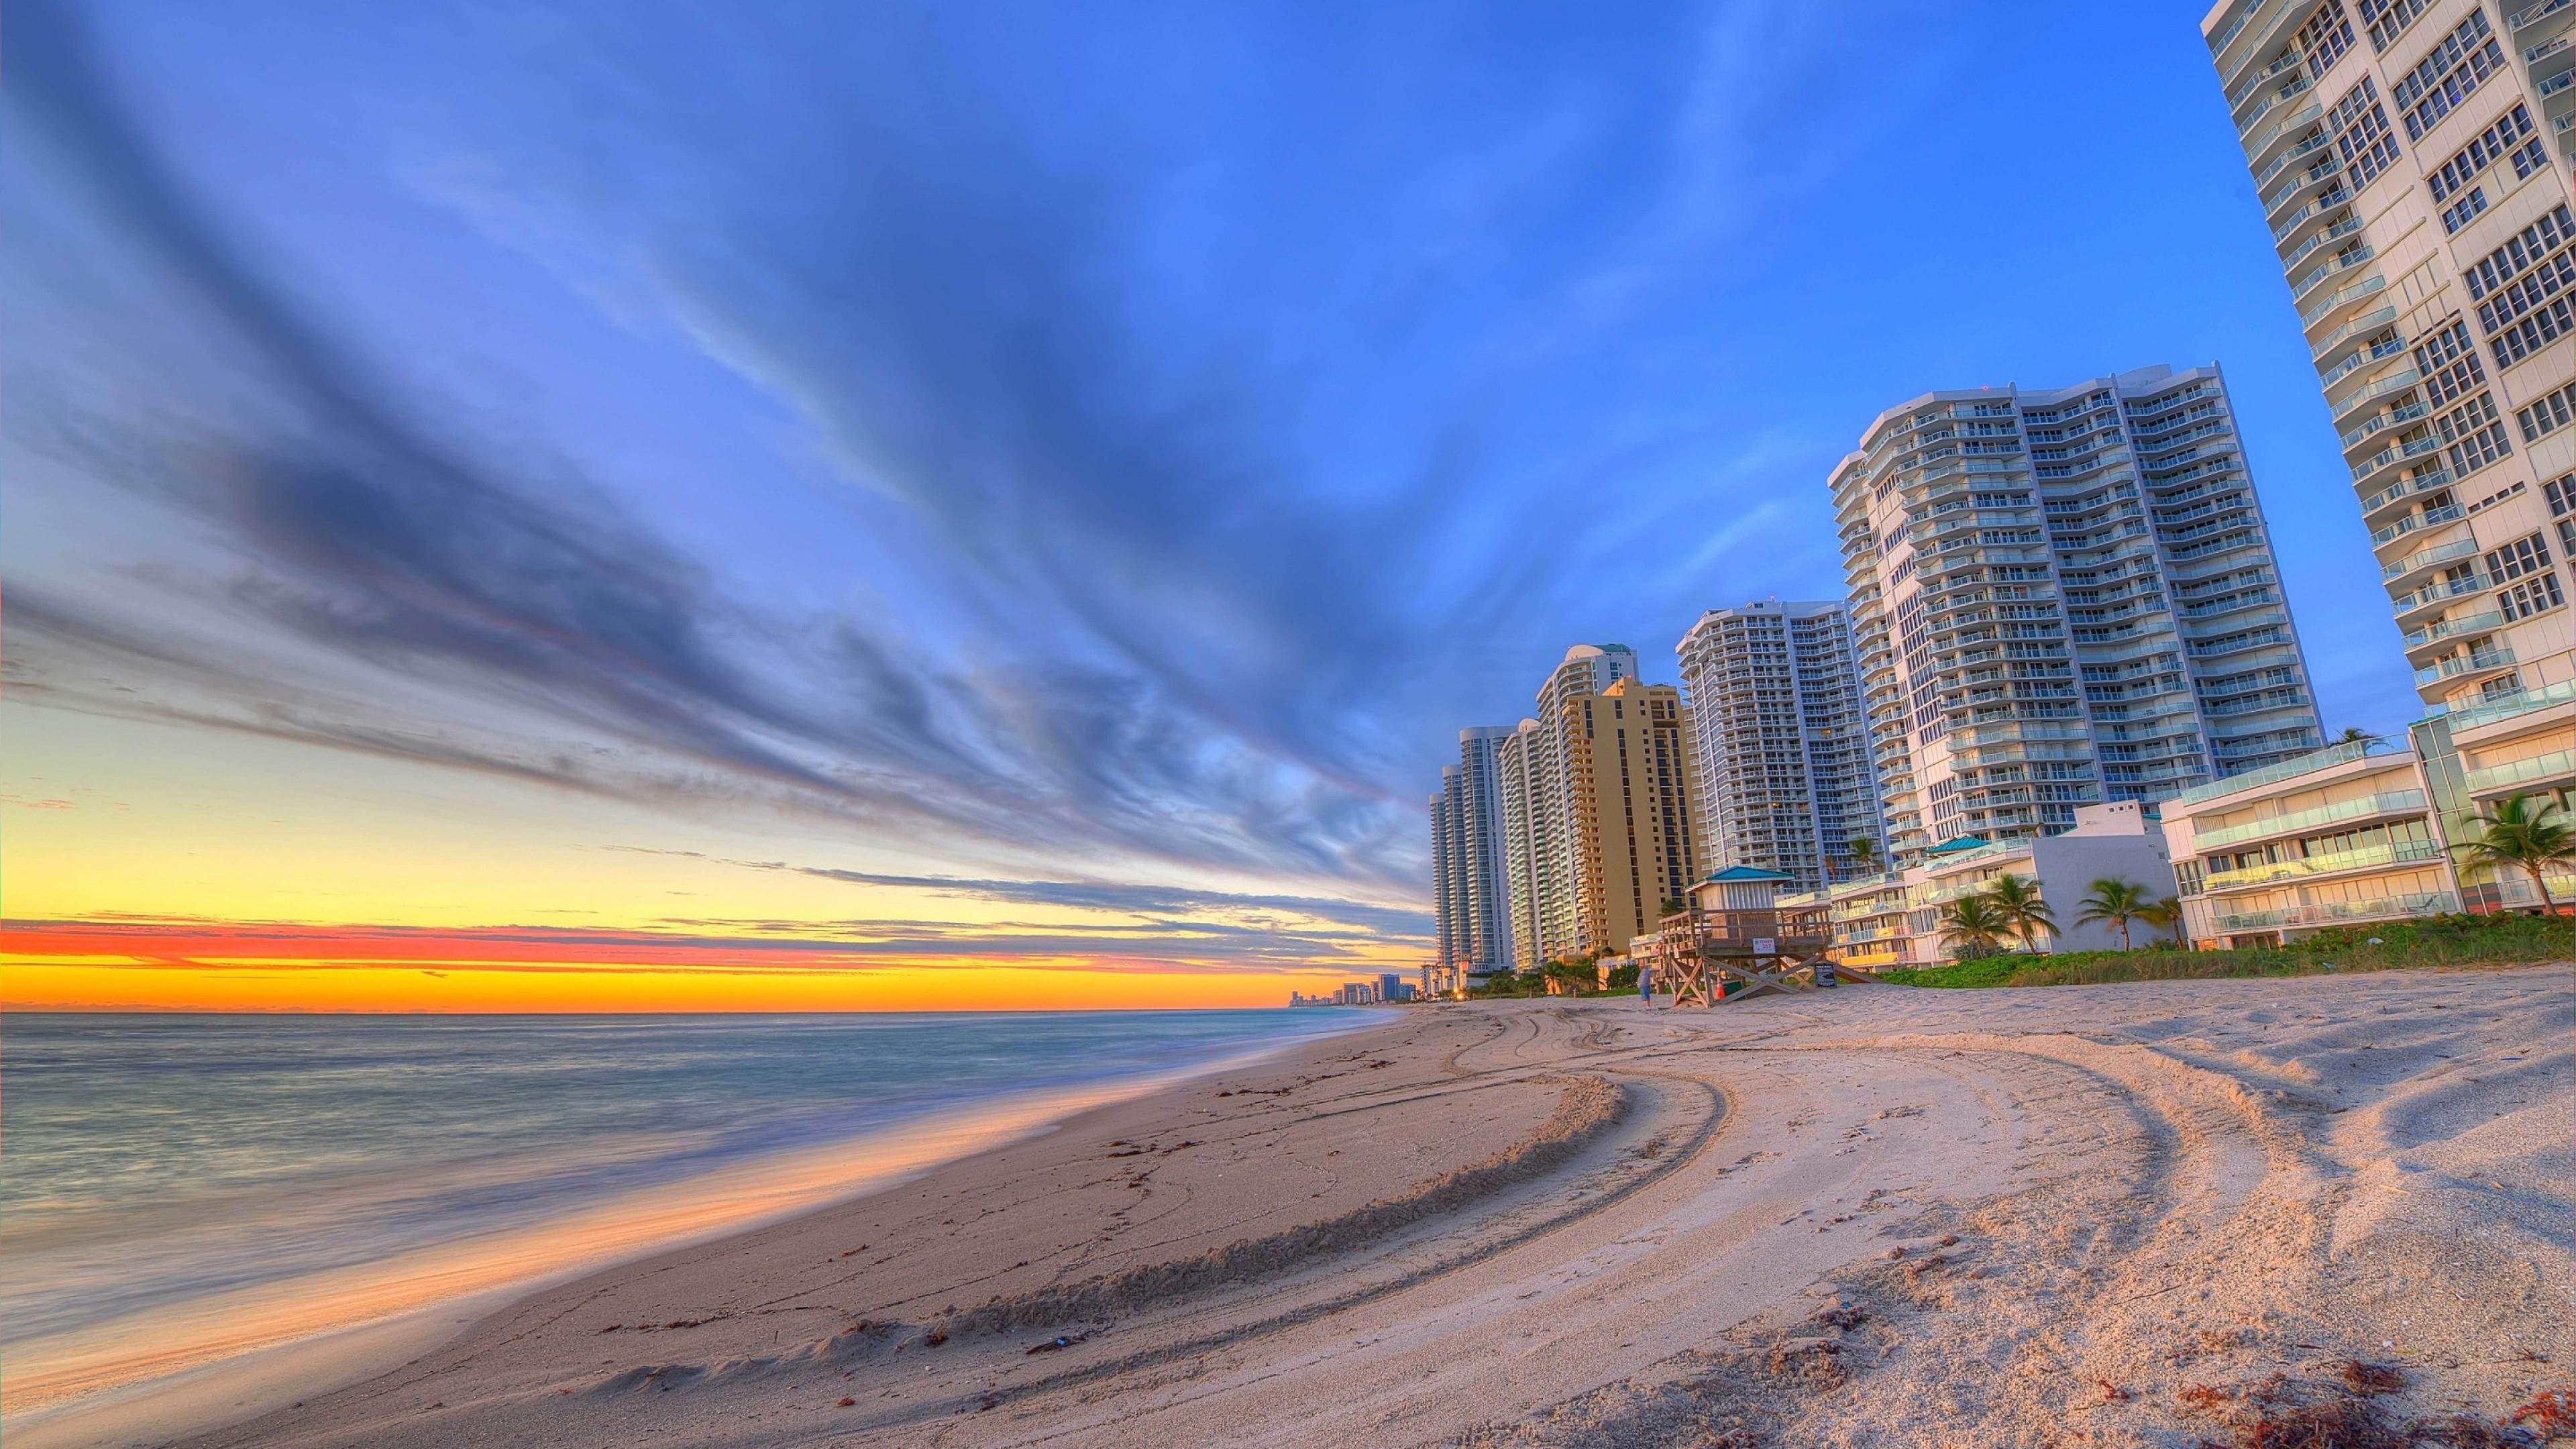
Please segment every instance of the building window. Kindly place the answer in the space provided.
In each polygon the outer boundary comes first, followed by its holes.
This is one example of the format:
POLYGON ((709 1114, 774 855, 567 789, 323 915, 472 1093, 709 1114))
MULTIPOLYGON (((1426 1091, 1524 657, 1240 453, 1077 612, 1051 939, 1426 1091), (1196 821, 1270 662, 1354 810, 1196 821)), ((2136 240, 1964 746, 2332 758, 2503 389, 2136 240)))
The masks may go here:
POLYGON ((2476 10, 2436 46, 2416 68, 2393 85, 2392 98, 2402 110, 2410 139, 2420 140, 2426 131, 2474 93, 2486 77, 2505 70, 2505 57, 2490 28, 2482 9, 2476 10))
POLYGON ((2349 167, 2349 184, 2355 191, 2370 182, 2398 157, 2399 151, 2389 127, 2383 107, 2377 101, 2375 83, 2367 76, 2338 102, 2327 120, 2327 128, 2335 133, 2338 152, 2349 167))
POLYGON ((2541 535, 2537 532, 2487 552, 2486 561, 2489 573, 2500 581, 2507 581, 2546 571, 2550 559, 2541 535))
POLYGON ((2518 178, 2526 178, 2532 173, 2524 156, 2532 147, 2515 148, 2515 143, 2537 135, 2524 104, 2516 102, 2511 109, 2426 179, 2434 200, 2441 201, 2466 187, 2471 179, 2511 152, 2515 159, 2518 178))
MULTIPOLYGON (((2332 1, 2299 28, 2292 42, 2303 55, 2307 72, 2311 78, 2319 78, 2338 59, 2349 50, 2353 39, 2353 31, 2341 0, 2332 1)), ((2087 398, 2087 405, 2098 400, 2087 398)))
POLYGON ((2572 383, 2517 411, 2516 418, 2525 443, 2529 444, 2576 421, 2576 383, 2572 383))
POLYGON ((2446 405, 2464 396, 2483 381, 2483 370, 2463 321, 2454 316, 2446 325, 2425 336, 2414 348, 2414 357, 2434 405, 2446 405))
POLYGON ((2436 420, 2441 440, 2449 445, 2448 456, 2454 476, 2463 477, 2510 454, 2513 450, 2490 394, 2482 393, 2436 420))
POLYGON ((2543 572, 2496 595, 2500 611, 2508 621, 2519 620, 2564 606, 2564 596, 2555 572, 2543 572))
POLYGON ((2441 217, 2447 233, 2455 233, 2487 208, 2487 200, 2482 187, 2473 186, 2456 202, 2441 211, 2441 217))
POLYGON ((2382 52, 2417 18, 2430 6, 2433 0, 2360 0, 2359 11, 2375 52, 2382 52))
POLYGON ((2479 313, 2484 331, 2491 335, 2576 282, 2576 218, 2562 202, 2463 273, 2472 297, 2480 301, 2479 313))

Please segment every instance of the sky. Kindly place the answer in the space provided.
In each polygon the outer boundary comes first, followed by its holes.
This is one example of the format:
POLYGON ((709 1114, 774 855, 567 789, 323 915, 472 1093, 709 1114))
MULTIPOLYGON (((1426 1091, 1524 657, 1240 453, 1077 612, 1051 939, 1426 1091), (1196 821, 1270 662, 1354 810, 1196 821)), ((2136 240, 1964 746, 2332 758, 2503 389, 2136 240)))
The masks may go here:
POLYGON ((1255 5, 317 4, 21 0, 0 124, 0 362, 11 388, 0 422, 0 885, 7 1005, 210 1009, 631 1010, 1261 1005, 1428 955, 1426 799, 1462 725, 1512 722, 1569 643, 1625 641, 1668 681, 1674 642, 1704 608, 1840 590, 1824 477, 1878 412, 1934 388, 2069 382, 2159 362, 2226 369, 2328 727, 2398 728, 2415 699, 2297 323, 2190 7, 2162 4, 1255 5))

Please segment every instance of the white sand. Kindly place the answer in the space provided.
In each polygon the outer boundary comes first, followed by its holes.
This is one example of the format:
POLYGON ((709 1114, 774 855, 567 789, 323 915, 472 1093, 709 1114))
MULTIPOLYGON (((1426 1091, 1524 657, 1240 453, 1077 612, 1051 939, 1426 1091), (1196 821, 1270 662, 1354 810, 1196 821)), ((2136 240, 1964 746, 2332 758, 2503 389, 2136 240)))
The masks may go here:
POLYGON ((387 1376, 193 1442, 280 1445, 2124 1444, 2189 1446, 2362 1360, 2398 1366, 2407 1387, 2375 1405, 2392 1422, 2470 1410, 2492 1420, 2570 1377, 2576 1353, 2576 971, 2567 968, 1958 992, 1859 987, 1682 1014, 1616 1001, 1429 1007, 1394 1027, 1100 1113, 877 1196, 546 1290, 387 1376))

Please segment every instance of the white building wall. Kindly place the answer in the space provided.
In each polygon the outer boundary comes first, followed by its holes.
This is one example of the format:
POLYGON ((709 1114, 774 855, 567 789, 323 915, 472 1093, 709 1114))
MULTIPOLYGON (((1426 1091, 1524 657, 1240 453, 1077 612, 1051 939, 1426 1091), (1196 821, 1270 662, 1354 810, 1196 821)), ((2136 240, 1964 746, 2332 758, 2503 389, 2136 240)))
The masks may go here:
POLYGON ((2576 678, 2576 570, 2576 221, 2569 177, 2576 138, 2576 6, 2528 0, 2494 6, 2459 0, 2231 0, 2212 10, 2203 24, 2304 338, 2312 353, 2382 580, 2424 702, 2466 708, 2576 678))
POLYGON ((2315 749, 2323 733, 2219 370, 2152 367, 2045 392, 2007 387, 1930 394, 1883 414, 1832 476, 1861 678, 1892 856, 1907 865, 1933 845, 1960 837, 2021 840, 2071 828, 2078 806, 2110 800, 2157 801, 2213 778, 2315 749))
POLYGON ((1840 602, 1790 603, 1767 601, 1705 613, 1675 648, 1694 733, 1703 819, 1698 832, 1712 867, 1743 864, 1788 874, 1807 890, 1849 870, 1848 841, 1860 836, 1885 849, 1848 614, 1840 602))

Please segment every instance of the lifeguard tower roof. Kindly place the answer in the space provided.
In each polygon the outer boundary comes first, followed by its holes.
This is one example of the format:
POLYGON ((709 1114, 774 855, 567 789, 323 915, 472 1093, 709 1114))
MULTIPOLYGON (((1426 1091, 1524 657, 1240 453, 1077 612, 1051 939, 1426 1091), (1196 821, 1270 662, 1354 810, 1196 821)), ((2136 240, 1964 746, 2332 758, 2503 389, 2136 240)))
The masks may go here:
POLYGON ((1727 867, 1706 877, 1706 882, 1725 883, 1767 881, 1794 881, 1797 877, 1748 865, 1739 864, 1727 867))

